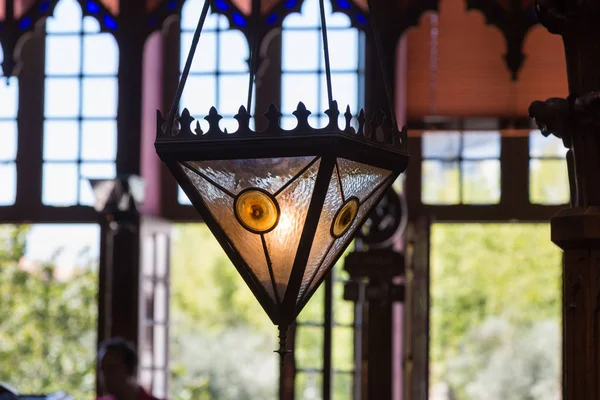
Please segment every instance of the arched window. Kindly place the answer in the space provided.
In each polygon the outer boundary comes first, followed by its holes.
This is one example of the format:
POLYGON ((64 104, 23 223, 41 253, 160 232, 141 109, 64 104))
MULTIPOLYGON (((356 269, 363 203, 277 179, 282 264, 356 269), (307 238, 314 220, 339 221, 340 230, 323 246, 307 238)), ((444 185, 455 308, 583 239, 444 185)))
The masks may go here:
MULTIPOLYGON (((197 49, 180 103, 180 109, 187 108, 190 112, 199 122, 202 129, 206 132, 209 124, 203 118, 209 111, 212 106, 216 107, 219 113, 223 118, 220 122, 221 129, 226 129, 230 132, 237 130, 237 121, 233 118, 237 113, 241 105, 246 106, 248 89, 248 69, 249 50, 246 38, 240 31, 231 29, 226 17, 216 14, 209 14, 205 22, 197 49)), ((182 9, 181 27, 180 64, 180 73, 183 71, 204 1, 200 0, 187 0, 182 9)), ((179 188, 178 200, 180 204, 191 204, 183 191, 179 188)), ((249 122, 253 126, 254 120, 249 122)))
POLYGON ((112 178, 115 174, 115 162, 117 146, 117 133, 116 118, 118 99, 117 87, 118 51, 115 39, 108 33, 101 33, 98 21, 91 17, 83 17, 79 4, 74 0, 61 0, 56 7, 53 17, 49 18, 46 26, 45 99, 44 103, 43 170, 42 202, 47 205, 58 206, 89 205, 93 204, 93 196, 87 178, 112 178))
MULTIPOLYGON (((10 77, 4 82, 0 82, 0 142, 3 144, 0 147, 0 188, 0 206, 8 206, 14 204, 16 196, 16 166, 18 130, 17 125, 18 101, 18 83, 16 77, 10 77)), ((2 48, 0 46, 0 64, 2 64, 4 57, 2 48)))
MULTIPOLYGON (((355 365, 353 352, 348 350, 354 348, 354 316, 353 303, 343 300, 344 282, 346 274, 341 268, 344 261, 340 261, 325 284, 317 291, 298 318, 294 355, 296 362, 295 391, 296 398, 331 398, 324 395, 324 390, 330 390, 334 399, 353 399, 355 365), (324 345, 326 336, 332 338, 332 348, 324 345)), ((292 14, 284 20, 282 34, 282 54, 281 99, 282 125, 289 130, 296 126, 296 118, 292 114, 301 100, 312 113, 309 119, 313 127, 325 127, 328 117, 323 113, 329 108, 321 26, 318 0, 305 0, 300 14, 292 14)), ((333 100, 337 100, 341 113, 349 106, 353 115, 357 115, 364 102, 364 36, 359 30, 352 27, 350 19, 341 13, 331 13, 331 2, 325 2, 332 77, 333 100)), ((343 127, 343 115, 338 122, 343 127)))

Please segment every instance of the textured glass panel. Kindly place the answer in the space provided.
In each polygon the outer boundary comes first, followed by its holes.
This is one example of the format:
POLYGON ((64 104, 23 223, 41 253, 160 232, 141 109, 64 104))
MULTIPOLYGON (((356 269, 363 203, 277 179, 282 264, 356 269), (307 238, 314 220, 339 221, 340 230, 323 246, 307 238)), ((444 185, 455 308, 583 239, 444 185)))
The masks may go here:
POLYGON ((379 188, 369 199, 362 203, 359 209, 355 220, 351 227, 343 236, 336 240, 326 256, 321 267, 309 288, 308 293, 318 286, 325 277, 326 273, 332 268, 334 259, 339 255, 341 251, 352 239, 357 229, 361 227, 372 208, 377 205, 383 195, 390 185, 386 183, 379 188))
POLYGON ((259 235, 251 233, 242 227, 235 218, 233 209, 234 203, 233 198, 229 196, 189 169, 184 166, 180 166, 197 190, 202 196, 204 203, 217 223, 228 237, 231 244, 237 251, 258 280, 266 289, 272 300, 275 301, 275 297, 263 248, 261 239, 259 235))
POLYGON ((299 368, 322 368, 323 362, 323 327, 307 326, 298 326, 296 332, 296 338, 294 350, 297 366, 299 368))
POLYGON ((463 161, 461 166, 462 172, 462 203, 467 204, 497 204, 500 200, 500 160, 484 160, 482 161, 463 161))
POLYGON ((535 204, 564 204, 568 203, 570 194, 566 161, 564 160, 530 160, 529 169, 529 193, 530 201, 535 204))
POLYGON ((436 158, 453 159, 458 158, 460 150, 461 135, 460 132, 446 132, 442 133, 434 132, 424 132, 422 138, 422 154, 423 158, 436 158))
POLYGON ((319 400, 323 398, 322 394, 323 382, 322 374, 318 373, 298 372, 295 378, 295 395, 297 399, 309 400, 319 400))
POLYGON ((334 369, 342 371, 352 371, 354 367, 354 362, 353 358, 354 352, 354 329, 345 327, 334 327, 333 332, 332 344, 333 350, 333 359, 335 362, 334 369))
POLYGON ((81 156, 82 160, 95 160, 110 161, 115 160, 117 148, 117 132, 116 121, 111 120, 105 121, 83 121, 82 126, 82 133, 81 156))
POLYGON ((42 201, 45 205, 64 206, 72 205, 77 203, 77 195, 78 175, 77 164, 66 163, 62 164, 46 163, 43 167, 42 201))
POLYGON ((334 239, 330 233, 330 229, 334 218, 338 210, 342 207, 343 203, 339 185, 339 181, 337 177, 337 168, 334 168, 330 183, 314 238, 299 292, 298 299, 303 296, 314 275, 321 264, 334 239))
POLYGON ((451 162, 432 160, 427 160, 422 162, 422 191, 421 195, 423 204, 459 204, 460 176, 459 166, 458 162, 451 162))
POLYGON ((75 35, 55 36, 49 35, 46 39, 45 59, 46 63, 45 68, 47 75, 72 75, 79 74, 81 70, 81 39, 79 35, 75 35))
POLYGON ((356 196, 362 202, 380 184, 390 175, 391 171, 386 170, 344 159, 338 157, 337 162, 339 169, 342 185, 342 189, 345 199, 356 196))
POLYGON ((335 394, 335 400, 353 400, 353 374, 349 373, 334 373, 332 378, 333 382, 333 391, 335 394))
POLYGON ((83 81, 83 93, 82 112, 84 117, 115 117, 117 112, 117 106, 118 102, 117 95, 118 91, 116 78, 85 78, 83 81))
POLYGON ((45 121, 44 126, 43 154, 44 160, 77 160, 79 148, 79 123, 75 120, 70 121, 45 121))
POLYGON ((84 47, 83 72, 87 75, 95 75, 99 74, 116 75, 118 71, 119 57, 116 42, 113 36, 109 34, 97 34, 93 35, 84 35, 84 47))
POLYGON ((466 132, 463 134, 462 157, 465 158, 473 158, 477 159, 488 158, 499 158, 501 150, 501 137, 499 132, 466 132))
POLYGON ((11 161, 16 159, 18 143, 17 130, 17 125, 16 121, 12 120, 5 120, 7 121, 0 120, 0 161, 11 161))
POLYGON ((565 157, 567 150, 563 145, 562 140, 552 135, 544 137, 538 129, 530 133, 529 140, 529 149, 530 157, 534 158, 555 157, 565 157))
POLYGON ((276 198, 280 207, 280 219, 275 229, 264 236, 273 269, 280 299, 283 299, 297 251, 298 246, 312 197, 316 179, 319 168, 320 160, 318 160, 304 173, 279 194, 276 198))
POLYGON ((251 159, 206 161, 188 162, 189 165, 211 180, 217 183, 232 194, 236 194, 245 189, 252 187, 263 189, 274 195, 283 185, 287 183, 312 161, 316 158, 312 156, 307 157, 251 159))
POLYGON ((2 190, 0 190, 0 206, 5 206, 14 204, 16 197, 16 167, 15 163, 0 163, 0 187, 2 187, 2 190))

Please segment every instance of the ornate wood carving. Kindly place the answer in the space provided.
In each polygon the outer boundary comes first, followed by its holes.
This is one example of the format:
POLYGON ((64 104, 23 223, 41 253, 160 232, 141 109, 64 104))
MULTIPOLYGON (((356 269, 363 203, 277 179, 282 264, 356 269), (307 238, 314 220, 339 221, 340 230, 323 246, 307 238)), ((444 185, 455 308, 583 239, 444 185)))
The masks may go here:
POLYGON ((478 10, 484 14, 487 24, 495 26, 502 32, 507 44, 507 51, 504 57, 507 66, 511 72, 512 80, 517 80, 519 71, 526 56, 523 52, 523 45, 524 39, 528 32, 538 21, 533 11, 533 2, 529 0, 467 0, 467 10, 478 10))

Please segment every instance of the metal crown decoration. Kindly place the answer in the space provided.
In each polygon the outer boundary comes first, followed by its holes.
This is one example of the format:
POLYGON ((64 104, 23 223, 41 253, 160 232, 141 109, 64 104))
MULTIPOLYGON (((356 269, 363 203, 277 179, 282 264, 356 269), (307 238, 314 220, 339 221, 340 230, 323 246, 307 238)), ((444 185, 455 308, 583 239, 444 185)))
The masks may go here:
MULTIPOLYGON (((378 112, 368 119, 362 109, 356 117, 357 128, 351 124, 354 117, 348 106, 343 115, 345 123, 341 128, 339 123, 341 112, 333 99, 324 6, 324 0, 319 0, 329 107, 324 113, 329 119, 323 128, 312 127, 309 122, 310 112, 301 101, 293 113, 297 121, 295 129, 284 129, 280 123, 282 114, 272 103, 264 114, 266 122, 264 131, 251 128, 252 92, 257 62, 260 0, 253 0, 256 29, 250 53, 250 77, 247 106, 241 106, 235 117, 239 125, 235 133, 220 129, 219 122, 223 118, 213 106, 204 118, 209 123, 206 133, 186 108, 178 116, 177 109, 207 14, 210 0, 206 0, 174 100, 168 114, 157 113, 156 151, 189 198, 269 317, 279 328, 281 363, 286 352, 286 331, 330 271, 374 208, 408 163, 406 128, 398 129, 385 63, 380 61, 383 72, 390 113, 378 112)), ((382 58, 381 44, 371 16, 375 43, 382 58)))

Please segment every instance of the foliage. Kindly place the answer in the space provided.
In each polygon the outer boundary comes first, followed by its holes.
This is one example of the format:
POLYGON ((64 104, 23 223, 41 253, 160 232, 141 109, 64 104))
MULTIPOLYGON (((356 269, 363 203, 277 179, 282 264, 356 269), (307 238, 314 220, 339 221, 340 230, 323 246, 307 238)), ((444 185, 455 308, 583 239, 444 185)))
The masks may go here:
POLYGON ((66 280, 55 278, 56 266, 50 262, 40 265, 24 265, 22 261, 26 247, 27 227, 1 226, 0 232, 0 337, 0 381, 5 381, 23 393, 50 393, 62 390, 77 399, 93 398, 95 391, 95 350, 97 304, 96 300, 97 286, 97 272, 89 263, 66 280))
POLYGON ((521 224, 435 224, 432 231, 431 324, 431 342, 432 382, 447 381, 459 399, 501 398, 550 399, 526 393, 524 387, 513 380, 513 386, 502 384, 502 390, 513 390, 514 395, 494 397, 492 387, 505 378, 509 381, 512 373, 522 367, 528 371, 520 373, 523 379, 530 379, 529 374, 540 374, 537 380, 557 382, 560 344, 547 337, 546 358, 540 358, 540 353, 532 343, 532 332, 539 332, 544 323, 560 326, 561 260, 560 251, 549 241, 549 225, 521 224), (549 357, 555 361, 548 364, 551 368, 536 370, 535 363, 543 363, 549 357), (487 394, 481 398, 481 389, 487 394))

